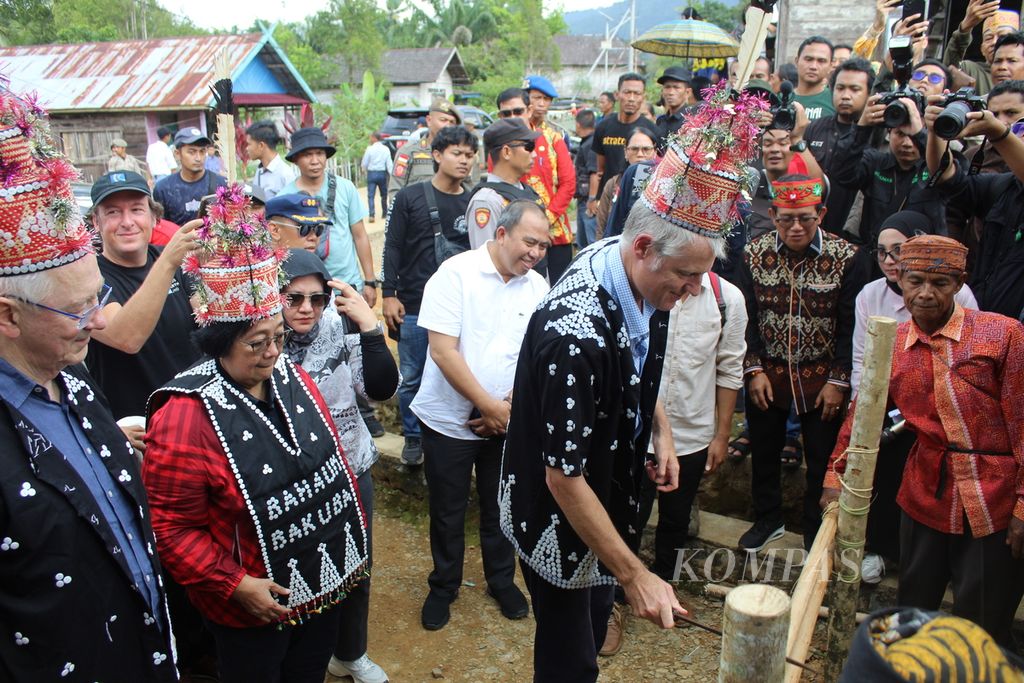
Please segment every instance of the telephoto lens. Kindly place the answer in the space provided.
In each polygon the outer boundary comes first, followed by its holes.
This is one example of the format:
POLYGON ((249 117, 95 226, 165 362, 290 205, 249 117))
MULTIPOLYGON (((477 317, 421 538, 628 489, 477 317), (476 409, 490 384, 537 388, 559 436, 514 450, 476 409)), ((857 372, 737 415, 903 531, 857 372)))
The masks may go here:
POLYGON ((910 119, 909 112, 905 104, 899 101, 895 101, 888 104, 884 112, 883 119, 885 127, 890 128, 896 128, 909 123, 910 119))
POLYGON ((948 105, 936 119, 933 126, 933 129, 936 135, 943 139, 950 140, 954 139, 961 133, 967 122, 967 114, 972 110, 970 105, 966 102, 961 101, 957 101, 948 105))

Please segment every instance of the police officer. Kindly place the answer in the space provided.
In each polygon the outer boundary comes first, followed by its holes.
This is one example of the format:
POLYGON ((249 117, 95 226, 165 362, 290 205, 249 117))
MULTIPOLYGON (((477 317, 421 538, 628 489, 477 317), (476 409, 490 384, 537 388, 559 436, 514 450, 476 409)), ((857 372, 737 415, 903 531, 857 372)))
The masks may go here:
POLYGON ((408 185, 429 180, 435 175, 431 146, 434 135, 442 128, 455 125, 461 125, 462 119, 456 107, 446 100, 438 98, 434 100, 426 117, 427 132, 416 141, 407 143, 396 155, 388 186, 388 206, 390 207, 396 194, 400 190, 408 185))

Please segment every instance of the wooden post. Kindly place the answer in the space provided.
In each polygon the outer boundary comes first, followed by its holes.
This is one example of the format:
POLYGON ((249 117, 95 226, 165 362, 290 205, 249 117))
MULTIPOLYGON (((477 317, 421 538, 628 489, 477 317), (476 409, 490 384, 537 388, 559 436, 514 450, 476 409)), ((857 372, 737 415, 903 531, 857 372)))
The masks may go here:
POLYGON ((785 667, 785 644, 790 612, 790 601, 786 593, 774 587, 761 584, 747 584, 733 589, 726 598, 723 622, 722 647, 718 683, 782 683, 785 667))
MULTIPOLYGON (((788 630, 787 647, 787 656, 802 663, 806 661, 817 620, 831 574, 833 563, 833 541, 836 533, 837 517, 837 507, 833 505, 824 514, 820 526, 796 584, 793 589, 791 618, 788 630)), ((795 683, 800 681, 803 669, 787 663, 785 679, 786 683, 795 683)))
POLYGON ((828 627, 825 681, 838 681, 853 636, 861 575, 861 565, 879 443, 887 404, 889 382, 897 325, 896 320, 874 316, 868 322, 865 343, 864 369, 858 393, 839 504, 840 509, 836 539, 835 563, 836 575, 830 591, 831 612, 828 627))

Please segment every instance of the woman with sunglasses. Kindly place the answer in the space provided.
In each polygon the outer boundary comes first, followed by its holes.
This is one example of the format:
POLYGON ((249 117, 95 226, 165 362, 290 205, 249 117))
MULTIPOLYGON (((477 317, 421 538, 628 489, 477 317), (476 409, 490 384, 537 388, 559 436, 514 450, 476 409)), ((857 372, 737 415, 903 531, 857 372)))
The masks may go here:
MULTIPOLYGON (((894 319, 901 323, 911 319, 911 315, 905 306, 902 291, 898 283, 901 245, 915 235, 931 234, 931 223, 925 215, 911 211, 901 211, 884 220, 872 253, 884 276, 868 283, 856 297, 851 383, 852 395, 855 399, 863 370, 865 338, 868 319, 872 316, 882 316, 894 319)), ((899 558, 899 528, 900 512, 896 504, 896 494, 901 483, 904 464, 916 437, 912 431, 891 427, 902 420, 900 416, 886 420, 886 434, 880 447, 875 476, 875 495, 868 521, 867 548, 862 567, 863 581, 878 584, 884 571, 883 557, 897 562, 899 558)), ((977 301, 966 283, 954 297, 963 308, 977 309, 977 301)))
MULTIPOLYGON (((658 144, 654 134, 646 128, 636 127, 628 135, 625 149, 626 167, 642 162, 654 160, 658 144)), ((596 213, 597 223, 596 236, 598 240, 607 236, 620 234, 624 225, 612 226, 607 225, 612 206, 620 189, 621 173, 609 179, 605 184, 599 201, 596 213)))
MULTIPOLYGON (((288 358, 308 372, 324 396, 346 456, 355 475, 366 519, 368 564, 372 562, 372 532, 373 487, 370 469, 380 456, 356 404, 357 394, 367 399, 381 401, 395 396, 401 378, 394 359, 387 347, 377 317, 364 300, 350 285, 331 280, 321 260, 311 251, 292 249, 283 266, 289 283, 282 289, 284 321, 289 334, 283 350, 288 358), (340 292, 336 298, 331 295, 331 287, 340 292)), ((370 580, 366 579, 357 586, 337 609, 341 614, 341 625, 329 672, 338 677, 349 676, 362 683, 386 683, 387 675, 367 655, 367 628, 370 580)))
POLYGON ((197 243, 197 254, 186 258, 185 271, 197 275, 195 342, 204 357, 151 395, 143 472, 160 559, 175 581, 183 586, 215 639, 220 681, 224 683, 248 683, 254 681, 322 682, 338 637, 341 620, 340 606, 365 578, 368 562, 366 518, 353 472, 329 406, 313 378, 284 354, 286 333, 280 284, 286 279, 266 225, 237 185, 219 194, 197 243))

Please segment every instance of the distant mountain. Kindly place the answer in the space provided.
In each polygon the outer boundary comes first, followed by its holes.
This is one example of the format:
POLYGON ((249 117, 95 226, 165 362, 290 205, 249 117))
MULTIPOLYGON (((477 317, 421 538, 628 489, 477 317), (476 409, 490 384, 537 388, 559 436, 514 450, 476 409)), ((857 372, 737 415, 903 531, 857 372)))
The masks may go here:
MULTIPOLYGON (((612 29, 630 5, 630 0, 623 0, 611 5, 595 9, 574 11, 565 13, 564 18, 568 26, 569 33, 575 35, 604 35, 607 26, 612 29), (602 12, 614 19, 609 22, 602 12)), ((665 0, 636 0, 637 13, 636 30, 637 36, 658 24, 680 18, 681 9, 687 5, 686 0, 680 0, 665 2, 665 0)), ((627 22, 619 32, 618 37, 628 39, 629 26, 627 22)), ((737 0, 721 0, 730 7, 737 5, 737 0)))

